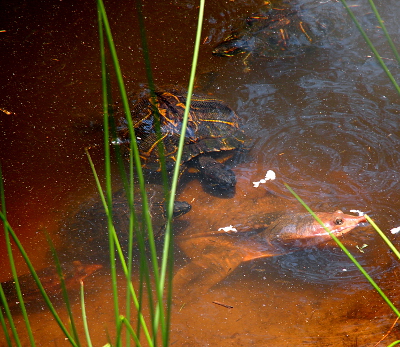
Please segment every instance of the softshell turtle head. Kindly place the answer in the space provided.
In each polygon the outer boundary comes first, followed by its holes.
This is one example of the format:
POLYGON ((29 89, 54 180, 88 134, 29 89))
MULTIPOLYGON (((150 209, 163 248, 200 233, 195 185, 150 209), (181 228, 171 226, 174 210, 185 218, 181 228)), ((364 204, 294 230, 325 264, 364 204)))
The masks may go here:
MULTIPOLYGON (((284 218, 277 221, 273 227, 276 231, 276 232, 269 231, 270 233, 268 237, 270 242, 285 247, 300 247, 298 248, 310 247, 331 240, 331 235, 309 214, 296 214, 289 224, 285 218, 284 218)), ((363 216, 357 216, 345 214, 342 211, 338 210, 332 213, 322 212, 317 212, 316 214, 330 232, 338 237, 347 233, 356 227, 359 223, 366 222, 366 218, 363 216)))

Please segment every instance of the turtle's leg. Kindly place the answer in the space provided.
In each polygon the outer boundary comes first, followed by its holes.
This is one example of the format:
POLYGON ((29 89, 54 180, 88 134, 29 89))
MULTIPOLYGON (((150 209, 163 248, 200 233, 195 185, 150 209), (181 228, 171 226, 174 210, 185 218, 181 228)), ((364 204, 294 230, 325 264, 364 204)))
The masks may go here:
POLYGON ((190 301, 195 300, 213 286, 222 280, 237 267, 243 262, 243 256, 236 254, 229 254, 232 252, 227 252, 224 256, 219 256, 208 254, 195 261, 192 261, 177 272, 173 279, 174 297, 174 301, 176 304, 189 302, 190 301))
POLYGON ((211 185, 220 188, 218 189, 229 190, 235 187, 236 183, 236 178, 234 172, 223 164, 219 162, 210 156, 202 154, 192 160, 199 171, 202 177, 211 185))

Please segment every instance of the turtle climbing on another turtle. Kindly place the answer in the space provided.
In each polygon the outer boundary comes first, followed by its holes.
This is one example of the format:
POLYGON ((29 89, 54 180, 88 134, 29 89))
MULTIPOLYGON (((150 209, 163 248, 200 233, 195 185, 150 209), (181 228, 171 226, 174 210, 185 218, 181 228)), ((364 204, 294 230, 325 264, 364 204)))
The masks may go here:
MULTIPOLYGON (((196 170, 205 181, 212 187, 222 191, 228 191, 234 189, 236 182, 235 174, 224 163, 231 158, 237 150, 244 150, 249 148, 250 142, 241 129, 239 123, 239 118, 233 110, 220 100, 203 96, 193 95, 190 108, 181 164, 181 174, 188 169, 196 170)), ((163 143, 167 170, 171 170, 175 163, 185 109, 186 93, 177 89, 172 88, 167 90, 158 89, 154 91, 154 107, 152 101, 151 93, 146 90, 136 97, 131 109, 132 119, 143 167, 151 171, 160 171, 160 159, 158 149, 159 141, 163 143), (161 139, 158 139, 156 129, 156 118, 159 114, 161 139)), ((119 114, 117 118, 118 137, 117 142, 129 151, 130 137, 127 121, 125 117, 119 114)))
MULTIPOLYGON (((179 235, 176 239, 177 243, 186 255, 190 257, 191 261, 176 273, 173 280, 174 290, 176 301, 190 301, 206 291, 223 279, 243 262, 259 258, 278 256, 294 252, 304 248, 312 247, 330 240, 332 238, 319 223, 309 213, 284 214, 270 213, 253 216, 246 224, 237 227, 238 230, 201 233, 189 235, 179 235)), ((315 213, 330 231, 337 237, 347 233, 366 220, 364 216, 356 216, 345 214, 341 210, 331 213, 321 212, 315 213)))
POLYGON ((228 57, 244 53, 256 56, 270 58, 296 56, 304 53, 308 50, 316 45, 322 37, 326 36, 327 29, 326 25, 316 20, 304 19, 301 10, 293 9, 287 1, 268 1, 263 9, 258 13, 252 15, 247 18, 238 30, 232 31, 232 33, 213 49, 212 55, 228 57))
MULTIPOLYGON (((99 263, 106 264, 109 260, 108 221, 103 204, 98 196, 90 201, 85 203, 80 206, 78 211, 72 218, 65 220, 61 229, 61 233, 68 241, 61 248, 57 250, 59 256, 62 261, 67 261, 71 259, 78 260, 90 263, 99 263)), ((130 217, 130 210, 124 189, 121 189, 112 194, 112 208, 113 224, 123 251, 127 254, 128 248, 130 217)), ((153 233, 155 237, 161 237, 163 233, 166 221, 166 217, 164 199, 164 191, 162 185, 156 184, 147 184, 146 189, 149 206, 149 211, 152 222, 153 233)), ((143 221, 142 198, 137 183, 134 198, 134 206, 137 225, 139 227, 134 230, 141 230, 147 233, 146 228, 142 228, 143 221)), ((174 201, 173 218, 176 218, 190 211, 191 205, 183 201, 174 201)))

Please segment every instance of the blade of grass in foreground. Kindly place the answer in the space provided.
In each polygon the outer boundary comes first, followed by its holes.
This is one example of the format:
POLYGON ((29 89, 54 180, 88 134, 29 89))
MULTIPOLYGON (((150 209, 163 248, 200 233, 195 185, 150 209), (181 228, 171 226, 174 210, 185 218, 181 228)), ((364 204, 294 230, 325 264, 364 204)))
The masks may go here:
MULTIPOLYGON (((21 344, 9 307, 2 287, 0 283, 0 296, 2 305, 5 311, 6 316, 9 322, 12 334, 17 345, 17 346, 21 346, 21 344)), ((6 215, 5 196, 4 189, 2 171, 0 164, 0 193, 1 209, 5 217, 6 215)), ((11 346, 11 342, 9 334, 4 320, 3 312, 0 308, 1 322, 5 335, 7 341, 9 346, 11 346)), ((11 253, 11 245, 9 235, 5 224, 4 222, 5 243, 6 241, 7 252, 11 253)), ((16 274, 13 273, 14 280, 15 280, 16 274)), ((15 265, 12 261, 11 266, 15 265)))
MULTIPOLYGON (((8 255, 11 269, 17 295, 25 324, 28 334, 29 339, 31 346, 35 346, 35 342, 31 328, 25 305, 18 278, 17 270, 16 270, 13 253, 11 246, 10 236, 8 228, 6 226, 6 222, 4 222, 5 241, 8 255)), ((6 220, 6 206, 4 189, 2 171, 0 165, 0 184, 1 206, 3 215, 6 220)), ((16 330, 12 330, 14 337, 18 343, 19 341, 16 330)), ((13 328, 14 325, 11 319, 10 323, 13 328)))
POLYGON ((57 323, 69 341, 72 345, 78 347, 73 337, 66 328, 51 302, 49 297, 46 292, 27 254, 15 233, 2 212, 0 212, 0 217, 12 238, 18 249, 28 267, 31 274, 40 292, 44 299, 46 304, 57 323))
MULTIPOLYGON (((109 125, 108 102, 109 98, 107 84, 107 79, 103 33, 104 29, 107 40, 121 92, 125 113, 129 112, 129 107, 117 56, 103 3, 99 0, 98 2, 99 24, 99 32, 100 36, 103 96, 104 122, 104 140, 106 171, 106 179, 108 196, 111 196, 110 154, 109 149, 109 125)), ((118 252, 127 282, 128 288, 127 301, 131 295, 138 313, 138 325, 143 328, 147 341, 151 347, 153 342, 141 312, 141 305, 138 301, 131 281, 132 251, 129 252, 130 255, 128 259, 129 267, 126 267, 126 263, 118 243, 116 234, 112 224, 112 202, 110 197, 105 206, 107 214, 109 226, 108 226, 110 238, 110 253, 111 261, 114 262, 112 274, 115 313, 116 324, 119 324, 118 300, 117 295, 116 278, 114 254, 114 244, 112 238, 116 242, 118 252)), ((126 192, 130 209, 129 244, 132 245, 133 233, 133 227, 135 220, 133 205, 134 196, 133 195, 133 159, 130 162, 130 187, 126 192)), ((144 181, 139 178, 139 182, 141 181, 141 188, 143 203, 147 207, 147 197, 144 188, 144 181)), ((140 175, 141 165, 138 170, 138 177, 140 175)), ((118 334, 117 339, 117 343, 121 342, 118 334)), ((98 183, 99 192, 101 193, 101 188, 98 183)), ((150 213, 144 213, 147 217, 150 213)), ((129 304, 127 311, 129 315, 129 304)), ((153 336, 157 335, 153 331, 153 336)), ((131 153, 136 152, 132 149, 131 153)), ((135 340, 137 336, 133 336, 135 340)), ((140 239, 140 234, 137 238, 140 239)), ((130 337, 127 337, 128 342, 130 337)), ((95 167, 91 164, 93 169, 95 167)), ((140 330, 138 328, 138 335, 140 330)))
POLYGON ((82 317, 86 339, 88 347, 92 347, 92 344, 89 331, 87 319, 85 302, 84 295, 84 285, 82 280, 80 283, 80 296, 82 312, 82 317))
POLYGON ((386 236, 375 223, 368 215, 365 215, 365 216, 367 220, 373 227, 384 241, 390 248, 396 256, 400 259, 400 254, 399 252, 386 236))
MULTIPOLYGON (((115 244, 121 263, 123 271, 125 276, 128 277, 128 268, 116 233, 115 229, 112 224, 109 231, 112 239, 115 244)), ((92 160, 89 153, 86 148, 86 153, 96 181, 97 186, 104 208, 107 218, 110 218, 108 208, 102 189, 99 179, 92 160)), ((151 337, 148 330, 146 323, 143 316, 139 310, 139 318, 141 326, 143 329, 147 340, 150 345, 153 346, 151 337)), ((139 305, 133 285, 131 281, 129 281, 129 290, 134 302, 136 308, 139 309, 139 305)), ((118 317, 117 326, 119 323, 120 317, 118 317)))
POLYGON ((74 316, 73 317, 70 301, 68 295, 63 272, 60 261, 58 257, 53 243, 49 235, 46 233, 45 235, 51 251, 56 268, 58 276, 59 277, 61 286, 64 303, 65 303, 69 318, 70 329, 71 329, 74 337, 77 344, 80 345, 78 333, 76 328, 74 316))
MULTIPOLYGON (((3 313, 3 312, 0 308, 0 321, 4 334, 6 340, 7 346, 12 346, 11 338, 7 328, 6 322, 3 313)), ((0 302, 2 306, 3 307, 4 307, 6 311, 8 310, 9 312, 9 308, 8 306, 5 298, 3 289, 2 288, 0 284, 0 302)), ((11 316, 10 325, 12 322, 13 326, 14 324, 11 316)), ((19 341, 15 341, 17 342, 17 346, 21 345, 19 341)), ((9 318, 7 314, 7 318, 9 318)), ((15 325, 14 328, 15 330, 15 325)), ((18 334, 17 337, 18 339, 18 334)))
POLYGON ((167 306, 168 324, 165 331, 164 346, 168 345, 170 325, 170 310, 172 298, 172 248, 173 244, 171 228, 171 223, 175 196, 177 188, 178 179, 180 174, 180 163, 181 163, 187 125, 191 101, 192 96, 197 65, 199 49, 201 41, 201 36, 204 14, 205 0, 200 0, 197 28, 192 64, 184 115, 182 123, 181 133, 178 150, 176 156, 176 161, 172 179, 170 199, 168 202, 167 211, 167 221, 163 253, 162 260, 160 285, 164 287, 166 278, 166 274, 169 268, 169 287, 167 300, 168 302, 167 306))
POLYGON ((292 194, 303 206, 315 219, 329 234, 338 245, 349 258, 366 278, 378 293, 380 294, 383 299, 393 311, 396 315, 400 317, 400 313, 398 310, 390 300, 384 293, 376 283, 369 275, 359 263, 347 249, 334 234, 330 232, 330 231, 319 218, 308 206, 292 189, 288 184, 284 183, 286 187, 292 194))
POLYGON ((394 43, 389 34, 383 21, 380 16, 378 11, 373 0, 369 0, 370 5, 374 14, 378 21, 380 26, 383 31, 386 38, 391 48, 393 53, 395 56, 398 63, 400 64, 400 56, 394 43))
MULTIPOLYGON (((116 268, 114 243, 110 231, 112 228, 112 199, 111 176, 110 153, 108 119, 108 98, 107 75, 105 59, 104 34, 103 32, 104 26, 103 16, 100 9, 100 1, 98 1, 97 10, 98 8, 98 26, 100 46, 101 69, 102 79, 103 110, 104 114, 103 122, 104 124, 104 156, 106 188, 106 200, 102 196, 103 204, 106 202, 105 206, 107 206, 107 219, 109 234, 109 242, 110 264, 113 296, 114 314, 115 322, 117 325, 119 314, 118 293, 116 284, 117 282, 116 268)), ((99 191, 102 193, 101 187, 99 191)))
POLYGON ((345 8, 358 29, 366 42, 370 48, 381 66, 385 72, 395 88, 398 93, 400 94, 400 87, 387 67, 380 55, 364 30, 361 26, 354 14, 347 4, 346 0, 341 0, 342 3, 345 8))
MULTIPOLYGON (((157 257, 150 215, 148 212, 148 202, 146 193, 138 148, 136 141, 130 141, 130 145, 131 153, 133 153, 133 160, 130 161, 135 164, 142 198, 142 202, 144 210, 143 217, 147 228, 149 241, 151 262, 152 262, 156 294, 160 310, 162 312, 163 305, 162 301, 163 289, 160 285, 160 277, 157 257)), ((113 64, 121 94, 122 102, 126 117, 131 138, 136 139, 131 116, 122 75, 119 64, 108 21, 102 1, 98 0, 98 6, 106 36, 113 64)), ((158 324, 153 323, 152 326, 153 330, 152 343, 154 343, 157 336, 157 328, 158 324)), ((164 314, 161 312, 161 330, 165 331, 165 323, 164 314)), ((133 202, 133 198, 130 193, 129 199, 133 202)), ((151 295, 149 295, 149 299, 151 300, 151 295)))

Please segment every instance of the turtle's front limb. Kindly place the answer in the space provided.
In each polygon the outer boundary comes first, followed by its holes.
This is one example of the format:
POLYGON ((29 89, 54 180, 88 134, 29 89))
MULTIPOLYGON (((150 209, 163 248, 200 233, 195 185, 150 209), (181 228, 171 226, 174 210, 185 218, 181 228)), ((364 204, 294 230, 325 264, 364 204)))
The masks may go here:
POLYGON ((219 162, 210 156, 206 155, 201 155, 194 159, 193 158, 193 162, 203 178, 207 181, 208 184, 219 189, 228 191, 233 189, 236 184, 236 177, 233 171, 225 166, 224 164, 219 162))
POLYGON ((209 255, 191 262, 179 270, 175 275, 173 279, 173 295, 175 304, 181 304, 196 300, 209 289, 222 280, 237 267, 242 263, 243 259, 242 257, 217 257, 209 255))

